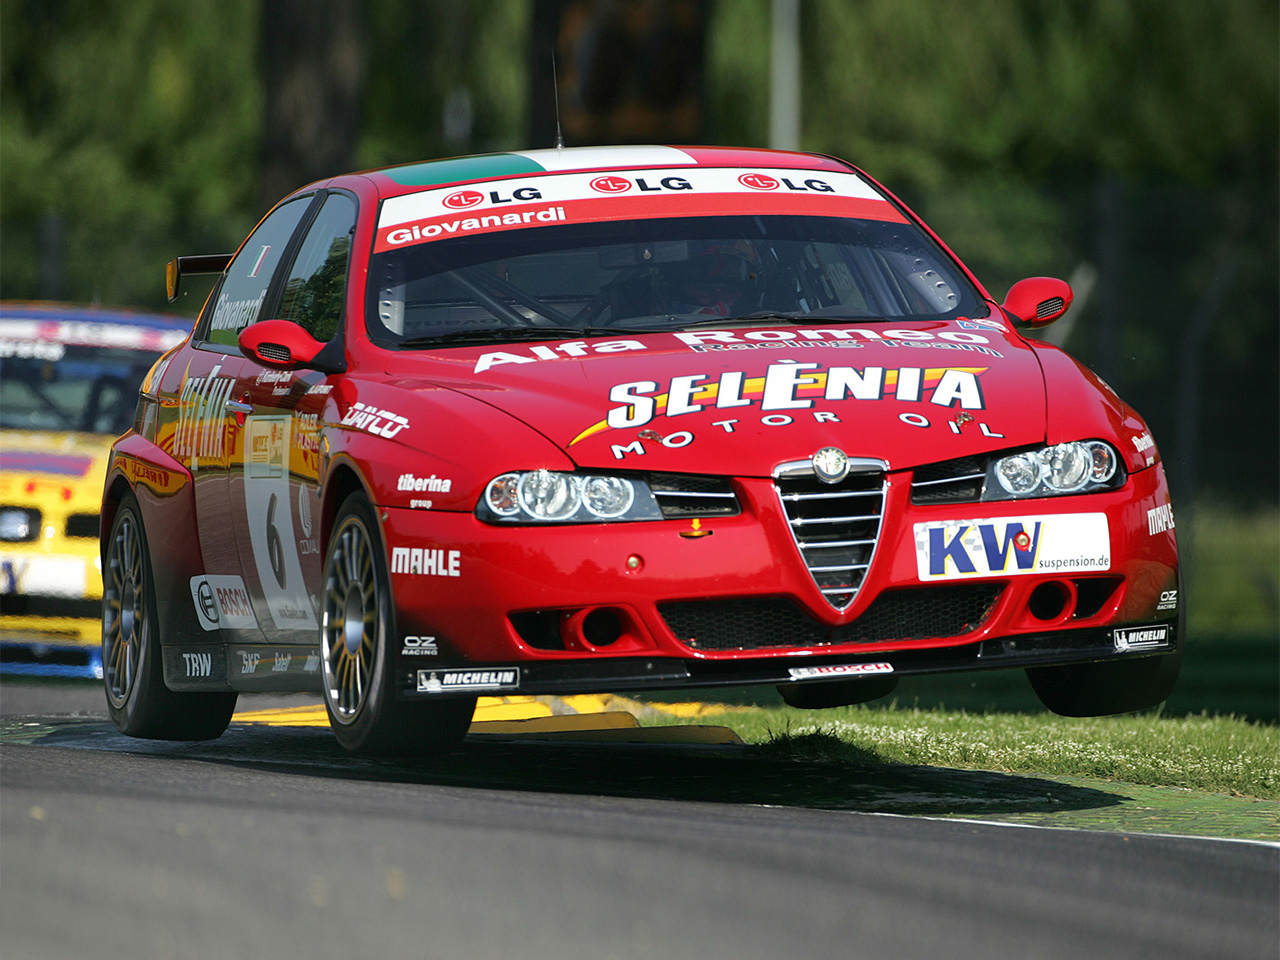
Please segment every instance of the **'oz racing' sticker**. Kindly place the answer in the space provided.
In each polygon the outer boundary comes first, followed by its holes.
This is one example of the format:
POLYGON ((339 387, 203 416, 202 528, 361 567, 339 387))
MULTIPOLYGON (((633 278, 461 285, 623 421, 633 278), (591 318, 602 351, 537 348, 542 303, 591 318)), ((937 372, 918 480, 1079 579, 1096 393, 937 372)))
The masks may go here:
POLYGON ((918 578, 922 582, 982 577, 1109 570, 1111 565, 1108 519, 1104 513, 1090 513, 946 521, 914 524, 914 533, 918 578))

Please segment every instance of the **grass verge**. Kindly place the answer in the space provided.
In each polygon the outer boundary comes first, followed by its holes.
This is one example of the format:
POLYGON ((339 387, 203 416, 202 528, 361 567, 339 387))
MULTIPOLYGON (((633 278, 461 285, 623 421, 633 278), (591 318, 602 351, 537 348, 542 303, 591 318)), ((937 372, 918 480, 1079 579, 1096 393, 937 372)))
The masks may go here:
MULTIPOLYGON (((1079 777, 1141 785, 1189 789, 1257 799, 1280 800, 1280 728, 1227 716, 1164 716, 1158 713, 1084 719, 1065 718, 1046 713, 971 713, 960 710, 907 708, 888 706, 855 706, 807 712, 790 708, 743 707, 707 720, 732 727, 760 756, 789 760, 900 764, 1058 777, 1079 777)), ((678 718, 653 718, 646 723, 687 722, 678 718)))

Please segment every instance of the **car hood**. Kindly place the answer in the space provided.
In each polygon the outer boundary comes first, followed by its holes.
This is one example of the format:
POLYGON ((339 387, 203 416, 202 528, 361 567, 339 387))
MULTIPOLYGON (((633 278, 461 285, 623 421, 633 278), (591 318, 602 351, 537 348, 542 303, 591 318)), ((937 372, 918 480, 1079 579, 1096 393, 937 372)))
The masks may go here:
POLYGON ((934 322, 802 331, 780 328, 651 334, 529 345, 521 343, 396 356, 386 371, 406 385, 420 378, 468 395, 519 419, 555 443, 579 466, 769 476, 780 463, 807 458, 824 446, 838 446, 851 456, 881 459, 894 469, 1045 441, 1045 387, 1040 365, 1025 342, 991 326, 934 322))

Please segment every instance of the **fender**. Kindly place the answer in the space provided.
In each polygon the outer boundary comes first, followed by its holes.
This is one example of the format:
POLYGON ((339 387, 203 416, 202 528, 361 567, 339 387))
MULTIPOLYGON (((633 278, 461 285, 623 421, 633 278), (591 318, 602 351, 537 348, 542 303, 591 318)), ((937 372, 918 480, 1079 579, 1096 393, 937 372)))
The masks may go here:
POLYGON ((1042 341, 1028 340, 1044 371, 1046 383, 1053 384, 1046 397, 1046 441, 1051 444, 1093 438, 1115 442, 1127 469, 1131 474, 1155 466, 1161 458, 1146 422, 1102 380, 1064 351, 1042 341))
MULTIPOLYGON (((226 688, 224 631, 203 629, 197 616, 191 590, 191 579, 205 574, 197 530, 193 484, 189 470, 162 449, 142 436, 131 432, 116 442, 108 466, 102 510, 102 550, 105 563, 106 539, 125 491, 131 489, 138 501, 151 550, 158 619, 158 638, 163 647, 176 644, 209 646, 215 665, 208 680, 200 684, 200 689, 208 689, 212 685, 226 688), (156 555, 168 558, 165 564, 154 563, 156 555)), ((190 683, 183 678, 170 675, 170 658, 165 658, 167 686, 190 683)))

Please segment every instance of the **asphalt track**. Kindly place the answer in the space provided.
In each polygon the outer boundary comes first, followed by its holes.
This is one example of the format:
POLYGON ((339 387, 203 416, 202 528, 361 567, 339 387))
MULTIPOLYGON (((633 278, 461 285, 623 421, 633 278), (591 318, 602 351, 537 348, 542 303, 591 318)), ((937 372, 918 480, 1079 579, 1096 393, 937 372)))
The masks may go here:
POLYGON ((1275 958, 1280 937, 1280 849, 1253 843, 1055 830, 737 803, 643 797, 645 779, 684 776, 689 796, 698 797, 700 772, 725 762, 708 746, 491 742, 475 737, 449 763, 354 761, 342 755, 324 730, 240 725, 210 744, 165 744, 121 738, 102 723, 102 707, 59 688, 2 687, 0 713, 31 733, 29 744, 8 739, 0 748, 0 953, 12 958, 291 957, 654 957, 1275 958))

